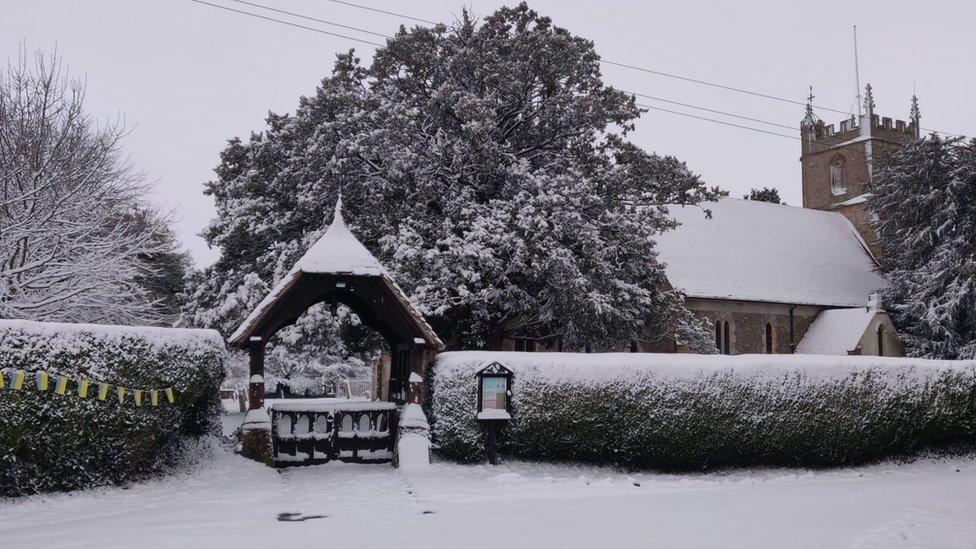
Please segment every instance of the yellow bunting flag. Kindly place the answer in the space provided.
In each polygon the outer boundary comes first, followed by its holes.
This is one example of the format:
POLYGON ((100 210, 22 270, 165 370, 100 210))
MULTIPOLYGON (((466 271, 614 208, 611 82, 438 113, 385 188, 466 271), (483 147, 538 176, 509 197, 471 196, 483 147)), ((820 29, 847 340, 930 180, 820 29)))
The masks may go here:
POLYGON ((5 381, 6 371, 4 370, 0 370, 0 389, 5 388, 5 381))
POLYGON ((143 391, 141 390, 134 390, 134 399, 137 407, 140 407, 142 404, 142 397, 143 391))
POLYGON ((174 403, 175 401, 175 396, 172 388, 170 387, 166 388, 164 392, 165 392, 167 399, 169 403, 174 403))
POLYGON ((104 401, 107 397, 110 389, 110 385, 106 383, 100 383, 98 386, 98 400, 104 401))
POLYGON ((20 370, 14 373, 13 389, 18 390, 22 390, 26 376, 26 371, 20 370))
POLYGON ((117 394, 119 403, 123 403, 124 401, 127 389, 123 387, 117 387, 117 394))
POLYGON ((152 390, 150 391, 150 395, 151 405, 154 406, 158 406, 158 399, 159 391, 157 390, 152 390))
POLYGON ((55 392, 59 395, 64 395, 67 389, 68 377, 61 375, 60 377, 59 375, 55 384, 55 392))
POLYGON ((48 390, 48 380, 49 376, 47 372, 40 371, 35 373, 35 378, 36 386, 39 391, 44 391, 48 390))
POLYGON ((89 381, 84 379, 78 381, 78 394, 80 398, 87 398, 88 395, 89 381))

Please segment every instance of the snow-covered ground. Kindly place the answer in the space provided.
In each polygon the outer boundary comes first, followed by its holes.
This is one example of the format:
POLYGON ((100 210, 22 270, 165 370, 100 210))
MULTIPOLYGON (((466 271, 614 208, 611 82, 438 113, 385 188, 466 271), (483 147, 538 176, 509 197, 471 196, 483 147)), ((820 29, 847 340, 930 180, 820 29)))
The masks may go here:
POLYGON ((277 471, 215 448, 211 460, 175 476, 119 488, 0 501, 0 546, 5 548, 110 547, 349 547, 542 548, 665 547, 976 548, 976 457, 921 461, 832 471, 758 470, 696 475, 634 474, 593 467, 513 463, 497 466, 438 463, 422 471, 401 471, 386 465, 330 464, 277 471))

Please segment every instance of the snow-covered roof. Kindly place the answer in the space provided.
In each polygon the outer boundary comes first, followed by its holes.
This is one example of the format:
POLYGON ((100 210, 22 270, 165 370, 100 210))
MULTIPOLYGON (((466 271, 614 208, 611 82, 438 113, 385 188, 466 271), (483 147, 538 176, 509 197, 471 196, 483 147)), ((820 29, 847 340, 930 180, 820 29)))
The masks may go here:
POLYGON ((326 231, 295 264, 255 308, 229 338, 230 342, 240 344, 243 338, 287 291, 297 284, 302 274, 327 274, 375 277, 381 279, 404 308, 423 333, 428 343, 437 348, 444 346, 434 331, 377 259, 373 256, 348 228, 341 212, 341 196, 336 203, 333 220, 326 231))
POLYGON ((682 225, 661 235, 656 242, 660 261, 666 263, 666 275, 669 283, 690 297, 847 307, 863 305, 870 294, 887 284, 876 270, 876 262, 850 222, 838 213, 730 198, 697 206, 671 206, 669 211, 682 225), (710 220, 705 217, 702 208, 711 209, 713 216, 710 220))
POLYGON ((365 275, 378 276, 386 274, 385 270, 379 262, 353 234, 347 226, 341 212, 341 196, 337 201, 333 221, 326 231, 293 266, 292 271, 300 271, 308 273, 365 275))
POLYGON ((846 355, 855 350, 875 315, 880 314, 878 310, 865 307, 841 309, 830 309, 820 312, 796 348, 796 352, 802 354, 813 354, 846 355))

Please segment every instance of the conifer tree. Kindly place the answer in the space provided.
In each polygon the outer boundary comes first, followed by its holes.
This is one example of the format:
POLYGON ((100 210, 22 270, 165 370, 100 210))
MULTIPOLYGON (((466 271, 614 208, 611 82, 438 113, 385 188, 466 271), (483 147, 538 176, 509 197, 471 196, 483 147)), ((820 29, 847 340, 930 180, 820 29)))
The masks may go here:
POLYGON ((955 359, 976 357, 976 140, 946 139, 934 135, 922 139, 883 160, 869 186, 868 208, 874 218, 880 246, 883 252, 880 263, 891 284, 884 293, 885 305, 898 329, 908 355, 929 358, 955 359))
POLYGON ((751 189, 749 193, 743 196, 744 200, 761 201, 777 204, 782 204, 778 190, 774 187, 764 187, 761 189, 751 189))

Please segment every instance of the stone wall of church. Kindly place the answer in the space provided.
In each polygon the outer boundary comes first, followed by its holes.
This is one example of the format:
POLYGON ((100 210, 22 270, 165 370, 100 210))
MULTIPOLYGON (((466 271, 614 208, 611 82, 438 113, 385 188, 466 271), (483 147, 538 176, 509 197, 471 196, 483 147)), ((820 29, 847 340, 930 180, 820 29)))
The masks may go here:
POLYGON ((715 324, 719 322, 723 331, 726 321, 729 327, 730 354, 763 354, 767 351, 766 332, 766 323, 770 324, 772 329, 772 348, 774 354, 787 354, 791 352, 790 344, 790 311, 793 307, 793 343, 798 344, 823 307, 795 306, 784 304, 709 299, 687 298, 686 305, 693 313, 707 322, 714 336, 715 324))
MULTIPOLYGON (((772 330, 772 348, 774 354, 787 354, 791 352, 790 341, 790 311, 793 307, 793 342, 797 345, 823 307, 768 303, 710 299, 686 298, 686 305, 695 315, 708 323, 710 330, 714 330, 715 322, 719 321, 724 329, 726 321, 729 327, 730 354, 762 354, 766 352, 766 324, 770 323, 772 330)), ((518 351, 555 352, 568 349, 561 349, 556 340, 542 341, 533 341, 510 338, 499 338, 489 342, 488 349, 499 351, 518 351)), ((653 343, 642 341, 636 345, 637 352, 668 353, 688 352, 686 348, 676 345, 670 338, 653 343)), ((622 347, 618 352, 627 352, 634 348, 622 347)))

